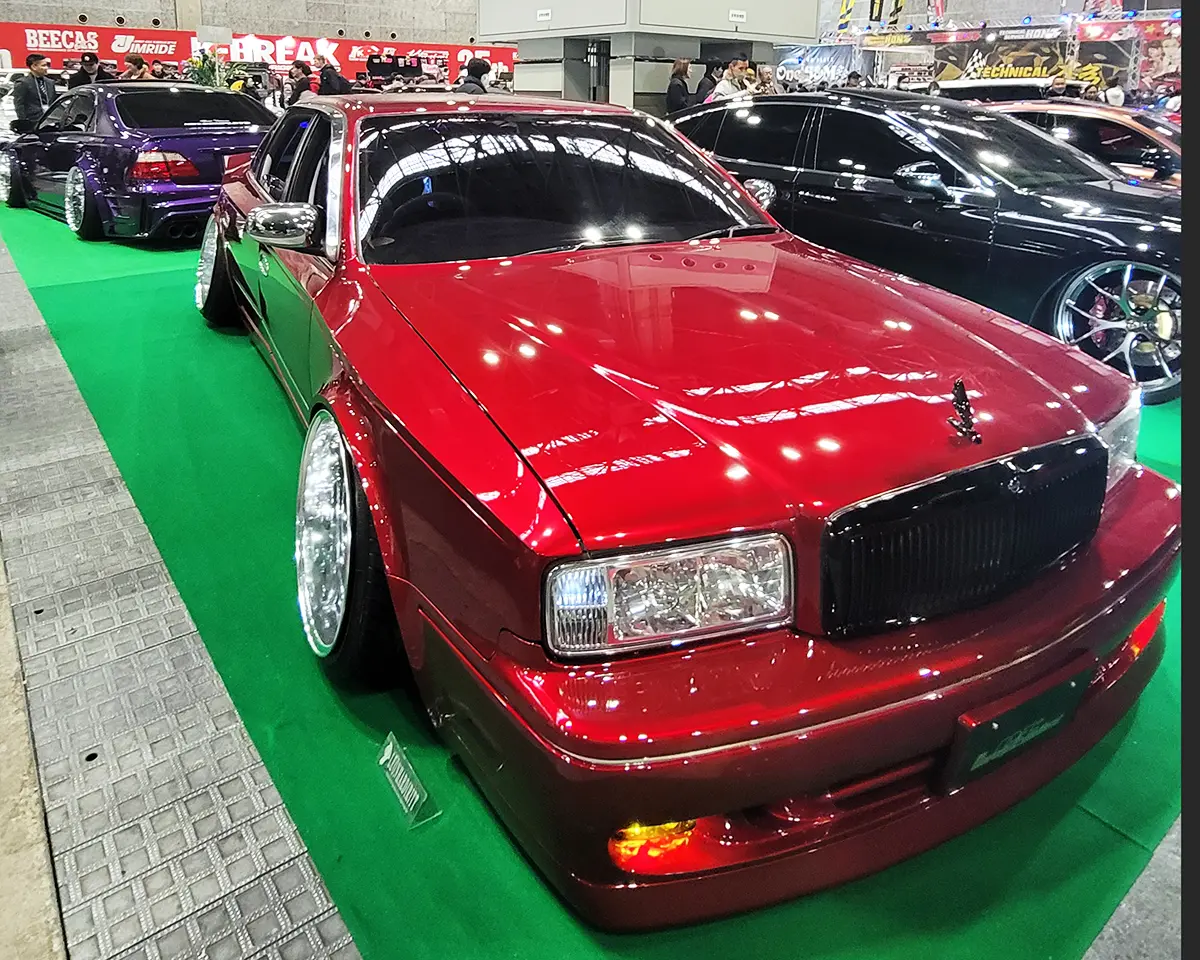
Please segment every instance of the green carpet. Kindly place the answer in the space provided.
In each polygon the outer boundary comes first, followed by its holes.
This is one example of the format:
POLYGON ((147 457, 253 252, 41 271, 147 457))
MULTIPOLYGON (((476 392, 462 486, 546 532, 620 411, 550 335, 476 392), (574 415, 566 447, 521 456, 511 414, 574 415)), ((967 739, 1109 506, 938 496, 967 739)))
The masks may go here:
MULTIPOLYGON (((0 210, 0 229, 86 399, 251 735, 366 960, 393 958, 645 958, 967 958, 1080 958, 1180 811, 1180 590, 1176 582, 1169 607, 1169 653, 1137 710, 1090 755, 1026 802, 952 842, 873 877, 811 897, 725 921, 650 935, 602 936, 580 925, 538 878, 463 774, 399 695, 343 696, 330 688, 308 651, 298 625, 291 554, 296 472, 302 437, 281 392, 247 337, 207 331, 191 302, 195 253, 77 242, 62 225, 26 211, 0 210), (405 742, 443 815, 410 833, 374 759, 388 729, 405 742)), ((1179 403, 1145 410, 1141 453, 1153 467, 1180 476, 1179 403)))

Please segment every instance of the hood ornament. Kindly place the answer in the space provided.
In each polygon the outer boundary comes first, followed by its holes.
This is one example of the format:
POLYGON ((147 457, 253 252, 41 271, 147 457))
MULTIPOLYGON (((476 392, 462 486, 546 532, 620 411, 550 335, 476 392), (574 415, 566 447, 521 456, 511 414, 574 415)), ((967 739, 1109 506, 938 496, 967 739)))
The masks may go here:
POLYGON ((967 439, 976 444, 982 443, 983 438, 975 428, 975 421, 970 400, 963 380, 959 378, 955 381, 952 393, 952 402, 956 415, 947 419, 947 423, 952 426, 958 435, 967 439))

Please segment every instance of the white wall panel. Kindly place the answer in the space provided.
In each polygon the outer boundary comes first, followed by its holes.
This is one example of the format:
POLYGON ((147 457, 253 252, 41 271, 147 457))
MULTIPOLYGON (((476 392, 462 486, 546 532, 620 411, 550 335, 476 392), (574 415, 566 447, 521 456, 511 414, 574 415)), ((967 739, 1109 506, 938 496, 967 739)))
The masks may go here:
POLYGON ((818 25, 818 0, 641 0, 640 23, 649 27, 668 28, 693 35, 703 35, 710 32, 729 33, 736 27, 744 33, 774 35, 799 39, 816 37, 818 25), (730 8, 746 12, 746 22, 736 24, 730 20, 730 8))
POLYGON ((489 0, 480 4, 479 17, 479 31, 481 36, 500 37, 507 35, 519 35, 523 37, 540 30, 552 30, 557 33, 565 31, 587 31, 597 28, 610 28, 626 24, 626 0, 502 0, 489 0), (550 10, 550 19, 539 21, 537 16, 538 10, 550 10))

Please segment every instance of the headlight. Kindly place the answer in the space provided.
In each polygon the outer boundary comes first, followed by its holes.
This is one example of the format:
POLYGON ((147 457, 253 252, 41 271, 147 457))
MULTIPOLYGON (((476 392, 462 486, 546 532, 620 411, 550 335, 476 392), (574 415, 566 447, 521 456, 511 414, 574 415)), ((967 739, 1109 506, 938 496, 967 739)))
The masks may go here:
POLYGON ((788 542, 777 534, 765 534, 685 547, 653 550, 612 558, 565 563, 550 570, 546 587, 546 632, 548 645, 554 653, 568 657, 678 644, 687 640, 759 627, 778 626, 793 619, 792 561, 788 542))
POLYGON ((1135 390, 1124 408, 1118 414, 1098 428, 1098 435, 1108 448, 1108 470, 1107 489, 1111 490, 1136 461, 1136 456, 1142 405, 1141 390, 1135 390))

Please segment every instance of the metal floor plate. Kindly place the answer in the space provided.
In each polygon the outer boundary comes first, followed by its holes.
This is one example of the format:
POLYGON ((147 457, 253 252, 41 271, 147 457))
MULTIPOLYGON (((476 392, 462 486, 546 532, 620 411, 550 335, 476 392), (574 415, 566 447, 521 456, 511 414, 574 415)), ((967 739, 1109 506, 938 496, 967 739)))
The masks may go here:
POLYGON ((0 245, 0 546, 10 590, 68 952, 71 960, 270 957, 291 960, 324 957, 351 960, 359 956, 194 626, 148 531, 37 308, 5 249, 0 245))

